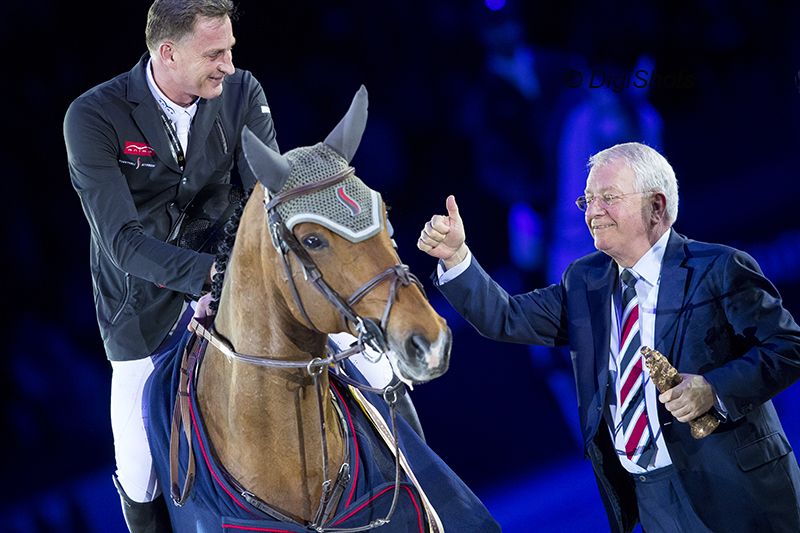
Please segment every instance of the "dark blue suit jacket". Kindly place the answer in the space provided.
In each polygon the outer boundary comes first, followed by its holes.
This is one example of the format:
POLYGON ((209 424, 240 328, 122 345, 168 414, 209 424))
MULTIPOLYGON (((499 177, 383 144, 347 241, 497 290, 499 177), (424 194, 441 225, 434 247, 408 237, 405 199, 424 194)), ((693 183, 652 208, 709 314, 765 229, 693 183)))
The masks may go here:
MULTIPOLYGON (((767 531, 800 531, 800 471, 770 398, 800 378, 800 328, 782 305, 780 295, 749 255, 729 247, 692 241, 672 231, 663 259, 656 317, 655 348, 667 356, 679 372, 704 375, 728 410, 728 419, 710 436, 698 441, 691 437, 688 424, 677 422, 662 405, 659 417, 670 456, 699 516, 713 531, 736 532, 767 531)), ((551 346, 568 344, 576 380, 579 413, 586 454, 591 459, 612 531, 631 531, 639 517, 631 478, 617 460, 603 416, 607 400, 611 297, 616 284, 617 266, 606 254, 596 252, 576 260, 564 272, 561 283, 511 297, 485 273, 476 260, 462 275, 438 287, 449 301, 482 335, 495 340, 551 346)))

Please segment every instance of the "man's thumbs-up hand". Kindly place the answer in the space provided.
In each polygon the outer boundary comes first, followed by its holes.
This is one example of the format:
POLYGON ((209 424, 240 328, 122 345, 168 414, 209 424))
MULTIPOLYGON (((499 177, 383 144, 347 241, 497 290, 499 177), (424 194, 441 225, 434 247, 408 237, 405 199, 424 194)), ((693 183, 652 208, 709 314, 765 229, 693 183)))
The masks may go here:
POLYGON ((447 215, 435 215, 424 226, 417 243, 418 248, 426 253, 443 261, 445 268, 449 269, 461 262, 466 257, 468 249, 465 243, 465 230, 454 195, 449 195, 446 201, 447 215))

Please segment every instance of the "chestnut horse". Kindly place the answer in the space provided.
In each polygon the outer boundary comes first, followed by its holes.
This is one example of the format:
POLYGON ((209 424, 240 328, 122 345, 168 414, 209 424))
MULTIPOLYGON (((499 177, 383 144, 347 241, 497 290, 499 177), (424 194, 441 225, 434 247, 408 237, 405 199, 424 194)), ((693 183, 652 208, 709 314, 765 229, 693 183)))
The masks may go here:
MULTIPOLYGON (((269 531, 362 531, 392 524, 396 531, 442 531, 448 522, 436 508, 462 502, 448 514, 471 515, 470 531, 499 530, 478 499, 433 453, 423 470, 441 473, 447 481, 418 479, 414 464, 427 448, 392 410, 401 382, 380 391, 357 383, 360 376, 344 358, 369 346, 389 359, 395 374, 403 383, 425 383, 443 374, 448 368, 451 334, 444 319, 429 305, 420 284, 396 254, 381 196, 356 177, 350 163, 366 126, 367 94, 362 86, 344 118, 322 143, 277 155, 245 128, 242 139, 244 153, 259 182, 244 206, 226 267, 213 327, 193 320, 195 337, 187 334, 181 342, 182 368, 165 388, 158 388, 150 400, 154 406, 167 389, 173 403, 170 459, 166 459, 160 440, 171 431, 150 429, 151 443, 162 486, 170 486, 175 504, 190 508, 202 477, 228 502, 216 511, 224 517, 214 528, 269 531), (389 467, 383 507, 364 512, 379 501, 377 490, 369 488, 360 501, 355 490, 356 478, 366 476, 367 463, 353 456, 370 450, 384 457, 377 462, 389 467), (347 331, 359 340, 353 349, 337 353, 327 347, 327 334, 347 331), (382 427, 366 431, 353 421, 365 416, 382 427), (287 525, 264 527, 266 517, 287 525), (248 519, 225 519, 235 511, 248 519), (378 435, 374 444, 364 440, 366 434, 378 435)), ((179 507, 169 506, 174 525, 178 522, 179 507)), ((191 520, 201 521, 198 499, 191 520)))

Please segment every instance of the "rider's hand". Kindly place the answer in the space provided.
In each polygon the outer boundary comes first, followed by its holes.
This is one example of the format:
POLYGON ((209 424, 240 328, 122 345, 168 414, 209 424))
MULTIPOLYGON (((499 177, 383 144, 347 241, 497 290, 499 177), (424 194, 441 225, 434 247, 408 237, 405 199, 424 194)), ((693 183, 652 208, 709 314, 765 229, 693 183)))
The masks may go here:
MULTIPOLYGON (((212 293, 208 293, 204 295, 197 301, 194 313, 193 318, 201 321, 207 317, 216 313, 210 308, 210 303, 212 300, 212 293)), ((190 331, 194 331, 191 320, 187 328, 190 331)))

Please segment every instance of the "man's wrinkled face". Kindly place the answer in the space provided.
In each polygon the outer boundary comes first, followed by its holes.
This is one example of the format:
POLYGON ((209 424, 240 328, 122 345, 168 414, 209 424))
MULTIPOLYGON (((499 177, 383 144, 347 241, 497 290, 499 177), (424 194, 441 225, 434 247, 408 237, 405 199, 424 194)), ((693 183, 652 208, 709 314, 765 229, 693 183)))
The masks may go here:
POLYGON ((223 78, 235 72, 232 60, 232 48, 235 43, 230 18, 225 16, 216 18, 198 17, 195 23, 194 30, 174 45, 174 59, 176 63, 175 79, 183 101, 178 103, 185 105, 198 96, 207 99, 217 98, 223 91, 223 78))
POLYGON ((649 238, 649 212, 645 199, 648 197, 636 191, 634 173, 623 161, 613 161, 603 166, 592 168, 588 177, 585 192, 586 197, 595 199, 586 207, 585 220, 593 238, 596 249, 605 253, 624 266, 632 266, 651 246, 649 238), (614 200, 607 206, 600 198, 604 196, 614 200))

